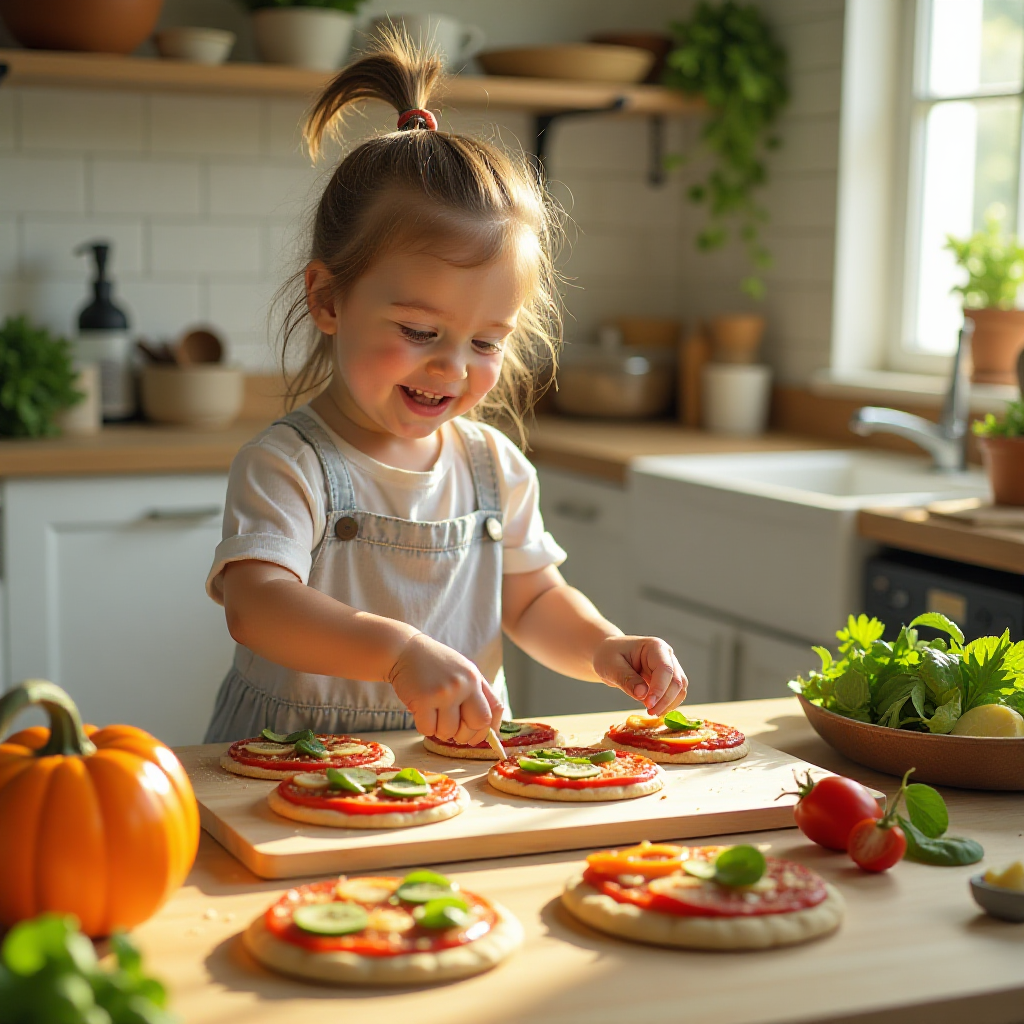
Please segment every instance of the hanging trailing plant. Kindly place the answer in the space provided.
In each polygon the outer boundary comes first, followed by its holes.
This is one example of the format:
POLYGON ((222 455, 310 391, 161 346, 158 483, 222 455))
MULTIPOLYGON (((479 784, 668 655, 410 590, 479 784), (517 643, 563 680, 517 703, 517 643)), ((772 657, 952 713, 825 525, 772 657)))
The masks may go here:
POLYGON ((692 202, 708 205, 709 221, 696 237, 698 248, 707 252, 721 247, 731 237, 730 224, 745 248, 753 270, 741 283, 742 291, 758 299, 765 294, 762 272, 771 265, 771 256, 761 240, 760 228, 768 219, 767 211, 754 199, 754 191, 766 181, 765 153, 781 144, 771 128, 788 99, 787 56, 758 8, 728 0, 719 4, 702 1, 688 20, 671 24, 677 43, 668 56, 664 84, 704 98, 709 114, 701 138, 717 159, 705 182, 690 186, 688 194, 692 202))

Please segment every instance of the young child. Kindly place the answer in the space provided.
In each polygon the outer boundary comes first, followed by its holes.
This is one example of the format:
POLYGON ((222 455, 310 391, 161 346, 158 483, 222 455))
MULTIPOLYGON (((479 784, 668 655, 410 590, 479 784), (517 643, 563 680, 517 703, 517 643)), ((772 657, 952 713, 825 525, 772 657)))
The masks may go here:
POLYGON ((543 528, 535 469, 501 432, 479 421, 485 413, 503 413, 518 423, 531 404, 534 369, 555 352, 560 326, 551 257, 552 213, 532 167, 477 139, 439 131, 426 103, 441 63, 396 39, 340 72, 316 102, 305 135, 314 156, 347 107, 365 99, 383 99, 398 111, 397 131, 360 144, 336 169, 317 207, 301 291, 286 320, 285 349, 308 315, 316 337, 292 386, 291 397, 323 387, 311 402, 275 423, 241 450, 230 470, 224 527, 206 589, 225 609, 228 628, 238 644, 233 666, 221 686, 205 741, 233 741, 263 730, 347 733, 410 728, 454 743, 479 743, 498 725, 508 704, 502 674, 502 630, 536 660, 565 675, 618 687, 660 715, 684 700, 687 681, 670 647, 658 638, 622 635, 556 568, 566 555, 543 528))

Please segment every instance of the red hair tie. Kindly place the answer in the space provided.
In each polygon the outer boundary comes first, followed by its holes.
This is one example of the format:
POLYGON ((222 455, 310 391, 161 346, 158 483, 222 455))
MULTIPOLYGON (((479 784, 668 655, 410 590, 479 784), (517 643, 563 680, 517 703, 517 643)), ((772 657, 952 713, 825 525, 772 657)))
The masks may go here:
MULTIPOLYGON (((415 118, 421 119, 424 123, 426 130, 437 131, 437 121, 434 115, 428 110, 417 108, 403 111, 399 116, 397 124, 397 130, 403 130, 408 123, 415 118)), ((410 124, 410 128, 417 127, 410 124)))

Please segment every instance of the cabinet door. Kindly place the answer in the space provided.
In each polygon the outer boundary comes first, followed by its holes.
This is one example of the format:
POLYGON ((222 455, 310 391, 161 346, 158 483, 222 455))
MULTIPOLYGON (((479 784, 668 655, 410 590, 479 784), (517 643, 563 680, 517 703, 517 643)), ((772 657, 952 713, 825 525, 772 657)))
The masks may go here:
POLYGON ((632 632, 657 636, 671 645, 688 679, 687 703, 700 703, 732 700, 735 659, 736 631, 732 625, 715 617, 664 603, 644 596, 637 601, 629 628, 632 632))
POLYGON ((808 645, 747 630, 739 630, 738 634, 737 655, 737 678, 736 699, 776 698, 792 695, 787 688, 788 681, 800 674, 806 675, 808 671, 819 663, 817 656, 808 645))
POLYGON ((205 595, 204 584, 220 536, 226 477, 217 475, 91 478, 8 482, 3 489, 9 682, 33 676, 51 679, 65 688, 77 702, 86 722, 136 724, 173 745, 201 742, 218 686, 230 663, 234 645, 226 629, 223 611, 205 595))

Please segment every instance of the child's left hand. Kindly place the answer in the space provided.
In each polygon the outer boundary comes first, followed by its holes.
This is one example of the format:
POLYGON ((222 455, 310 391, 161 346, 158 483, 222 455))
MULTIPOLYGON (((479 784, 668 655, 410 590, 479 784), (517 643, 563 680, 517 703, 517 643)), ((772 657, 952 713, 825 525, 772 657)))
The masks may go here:
POLYGON ((594 654, 593 665, 594 671, 606 684, 615 686, 644 704, 651 715, 663 715, 674 708, 686 698, 687 679, 671 647, 656 637, 612 636, 601 641, 594 654))

